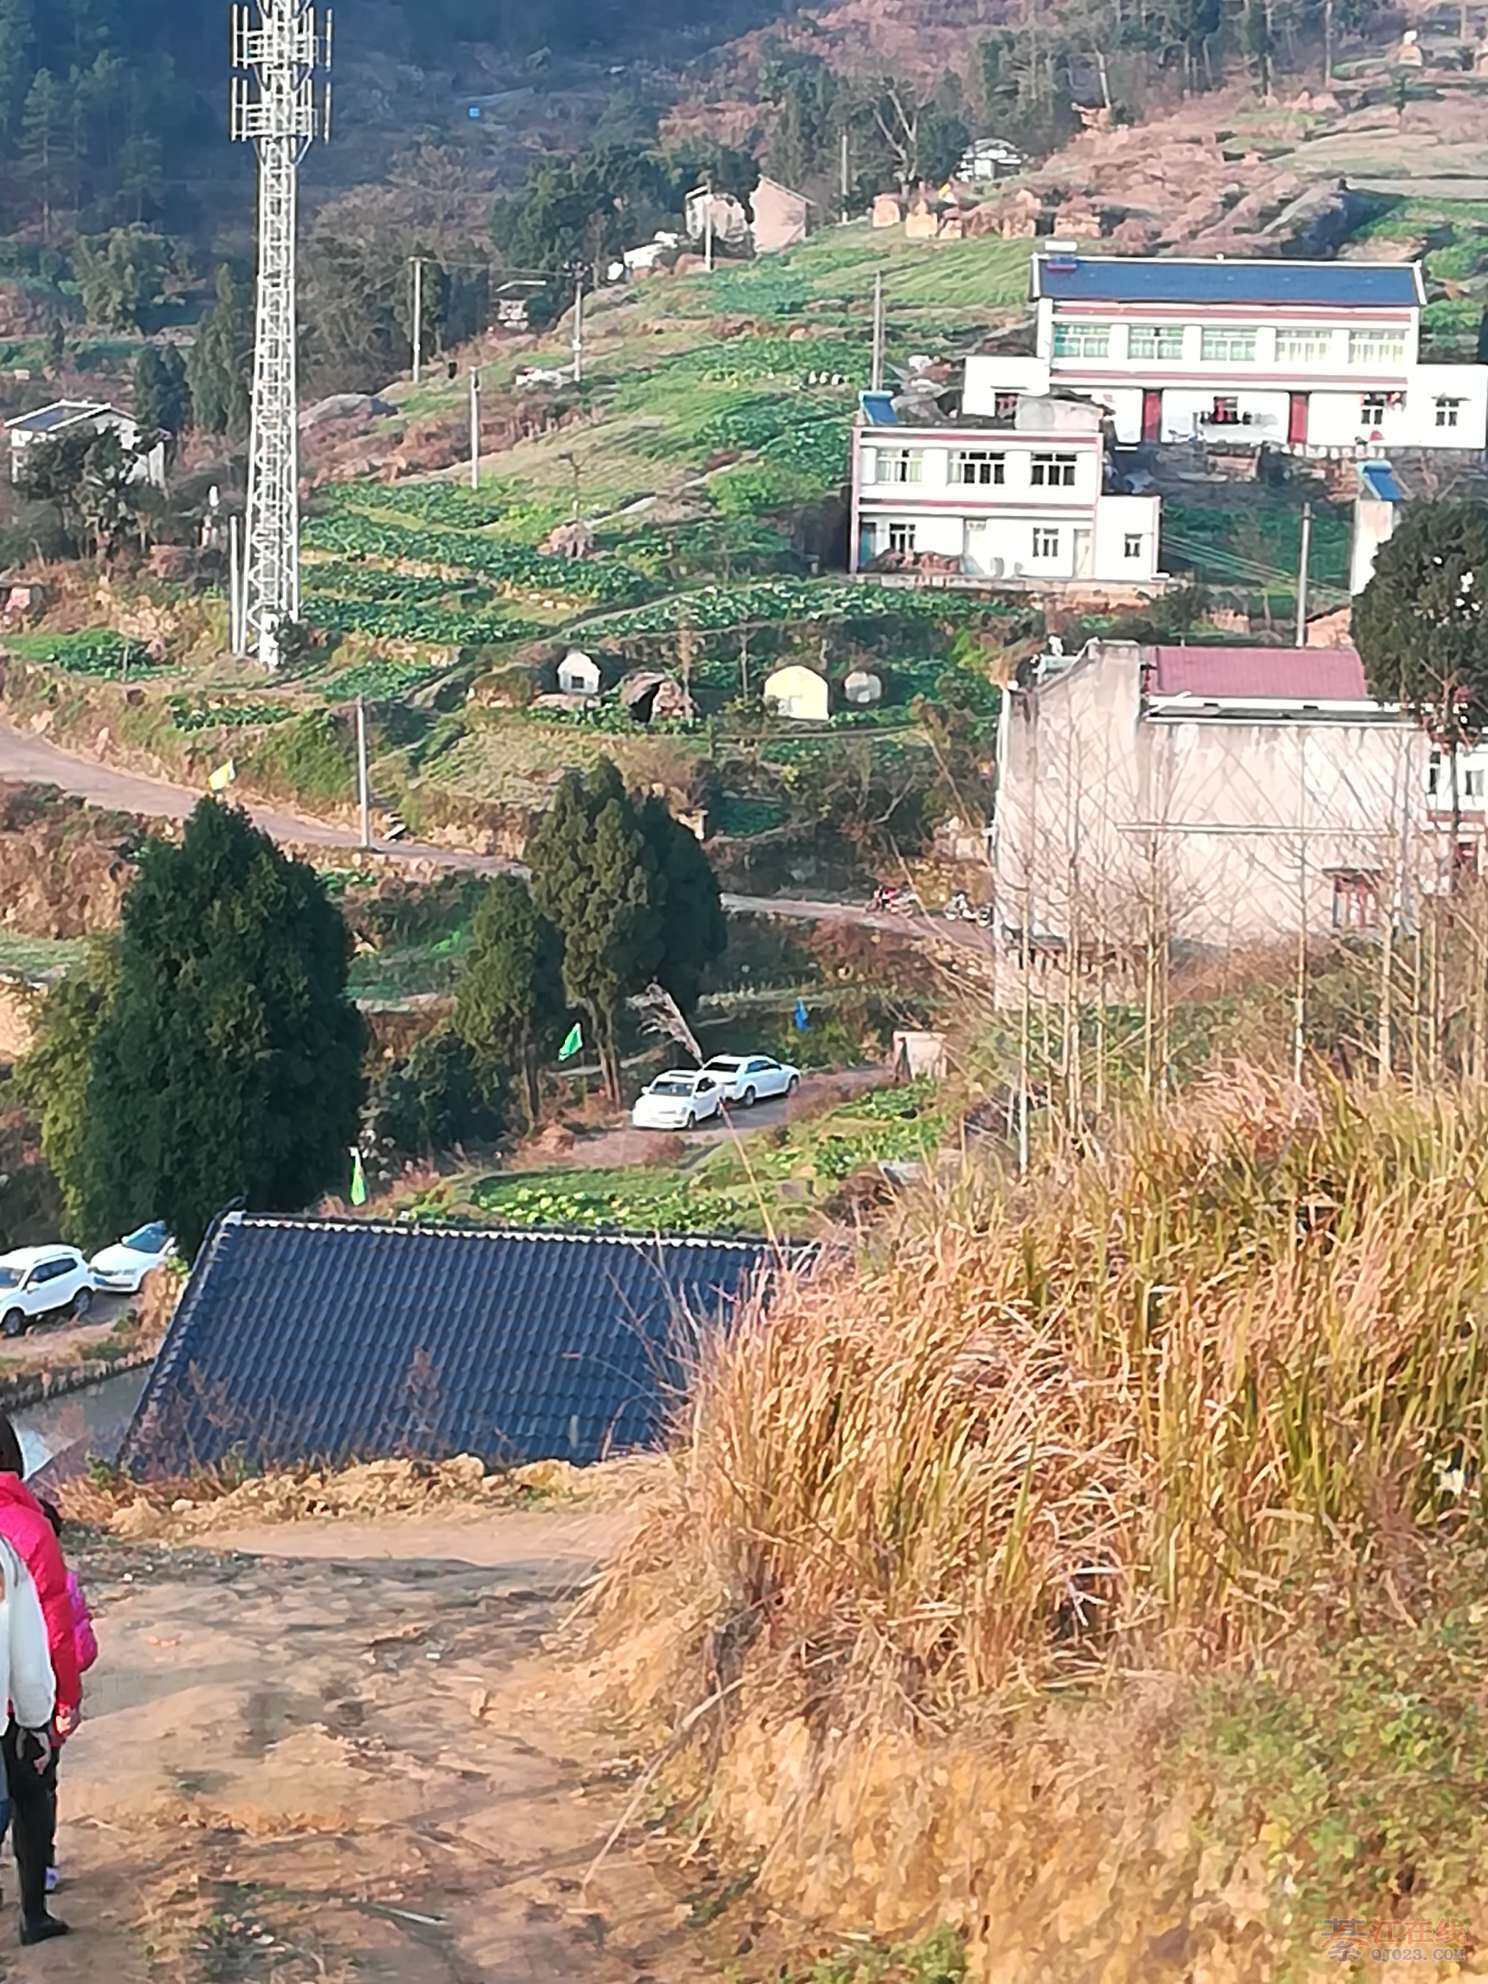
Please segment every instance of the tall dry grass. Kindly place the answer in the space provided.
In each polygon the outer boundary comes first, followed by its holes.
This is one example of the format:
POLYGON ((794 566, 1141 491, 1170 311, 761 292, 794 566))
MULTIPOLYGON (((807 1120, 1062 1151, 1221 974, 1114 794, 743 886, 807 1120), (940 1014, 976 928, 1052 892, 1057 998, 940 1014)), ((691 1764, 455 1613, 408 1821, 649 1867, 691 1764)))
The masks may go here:
POLYGON ((1329 1086, 1311 1094, 1243 1070, 1207 1081, 1176 1105, 1128 1120, 1113 1149, 1058 1161, 1025 1189, 973 1175, 907 1214, 873 1257, 799 1284, 710 1352, 678 1428, 672 1485, 607 1578, 596 1612, 600 1636, 648 1648, 631 1684, 661 1719, 711 1698, 773 1705, 835 1730, 920 1730, 1094 1676, 1178 1671, 1262 1652, 1294 1628, 1410 1611, 1424 1590, 1434 1545, 1481 1530, 1488 1409, 1488 1098, 1329 1086))

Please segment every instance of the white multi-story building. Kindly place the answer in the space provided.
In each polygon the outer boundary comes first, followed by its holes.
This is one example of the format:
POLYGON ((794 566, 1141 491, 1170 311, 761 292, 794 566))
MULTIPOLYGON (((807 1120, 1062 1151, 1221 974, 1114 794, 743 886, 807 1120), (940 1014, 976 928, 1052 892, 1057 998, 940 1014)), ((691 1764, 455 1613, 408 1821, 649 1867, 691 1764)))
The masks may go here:
POLYGON ((1150 592, 1159 578, 1160 498, 1109 491, 1103 421, 1099 410, 1081 401, 1019 396, 988 417, 923 425, 888 394, 868 393, 854 431, 852 571, 901 572, 920 579, 1037 586, 1143 587, 1150 592))
POLYGON ((1034 257, 1031 278, 1037 314, 1034 357, 973 356, 967 360, 964 411, 992 415, 1017 392, 1072 392, 1109 408, 1119 444, 1204 440, 1251 442, 1305 455, 1371 454, 1403 449, 1483 449, 1488 443, 1488 366, 1421 362, 1419 353, 1424 292, 1416 264, 1100 258, 1057 249, 1034 257))

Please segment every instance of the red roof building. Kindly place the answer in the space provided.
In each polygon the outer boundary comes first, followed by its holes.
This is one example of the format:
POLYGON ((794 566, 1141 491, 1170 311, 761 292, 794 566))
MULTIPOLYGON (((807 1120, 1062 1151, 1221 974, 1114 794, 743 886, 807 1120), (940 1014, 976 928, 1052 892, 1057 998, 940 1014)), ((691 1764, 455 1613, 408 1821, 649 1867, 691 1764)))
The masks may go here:
POLYGON ((1359 703, 1371 701, 1360 655, 1352 646, 1328 649, 1245 646, 1159 646, 1149 650, 1145 690, 1149 697, 1187 696, 1206 701, 1227 700, 1321 703, 1326 702, 1359 703))

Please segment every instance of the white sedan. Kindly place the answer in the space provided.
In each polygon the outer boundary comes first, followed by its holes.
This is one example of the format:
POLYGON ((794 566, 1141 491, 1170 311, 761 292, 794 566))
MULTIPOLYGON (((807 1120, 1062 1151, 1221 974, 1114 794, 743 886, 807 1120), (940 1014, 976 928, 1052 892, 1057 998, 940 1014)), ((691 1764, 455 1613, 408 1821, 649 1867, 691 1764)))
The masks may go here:
POLYGON ((672 1130, 692 1130, 698 1123, 719 1116, 723 1097, 719 1082, 706 1069, 692 1072, 683 1070, 666 1073, 653 1080, 639 1096, 633 1106, 631 1120, 636 1128, 672 1130))
POLYGON ((113 1293, 138 1294, 147 1275, 167 1261, 174 1251, 174 1243, 164 1222, 156 1221, 144 1225, 95 1255, 89 1265, 98 1288, 113 1293))
POLYGON ((749 1108, 762 1099, 794 1095, 801 1078, 799 1069, 764 1056, 714 1056, 705 1065, 703 1071, 719 1083, 725 1102, 749 1108))

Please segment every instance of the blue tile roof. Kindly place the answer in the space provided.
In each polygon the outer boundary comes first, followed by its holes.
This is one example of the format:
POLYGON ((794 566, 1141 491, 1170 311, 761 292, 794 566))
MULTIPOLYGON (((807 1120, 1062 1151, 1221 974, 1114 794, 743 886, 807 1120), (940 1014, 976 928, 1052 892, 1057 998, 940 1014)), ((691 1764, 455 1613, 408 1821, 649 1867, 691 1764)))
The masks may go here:
POLYGON ((1405 493, 1388 462, 1371 462, 1363 465, 1360 472, 1367 494, 1379 500, 1399 504, 1405 501, 1405 493))
MULTIPOLYGON (((141 1474, 170 1475, 242 1454, 252 1466, 318 1463, 407 1455, 434 1459, 471 1451, 493 1464, 551 1458, 583 1462, 655 1442, 679 1380, 678 1353, 689 1328, 717 1325, 741 1297, 766 1284, 783 1256, 765 1241, 513 1232, 286 1219, 233 1213, 216 1228, 200 1255, 121 1451, 121 1462, 141 1474)), ((795 1263, 809 1266, 815 1252, 797 1249, 795 1263)))
POLYGON ((1049 254, 1034 257, 1033 293, 1067 301, 1197 304, 1313 305, 1343 308, 1409 308, 1422 303, 1416 267, 1408 264, 1308 263, 1274 260, 1198 261, 1100 258, 1049 254))

